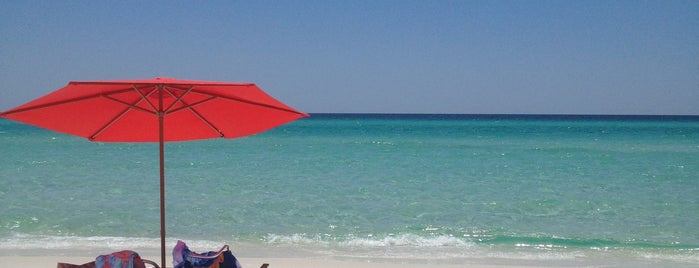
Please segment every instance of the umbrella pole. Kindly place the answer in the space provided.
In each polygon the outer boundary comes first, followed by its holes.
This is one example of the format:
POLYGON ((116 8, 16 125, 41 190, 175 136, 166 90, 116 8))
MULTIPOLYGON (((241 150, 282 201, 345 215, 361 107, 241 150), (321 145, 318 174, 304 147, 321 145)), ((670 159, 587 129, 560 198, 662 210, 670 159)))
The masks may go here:
POLYGON ((166 268, 165 242, 165 197, 164 182, 165 178, 164 173, 164 113, 162 110, 163 105, 162 102, 162 92, 160 92, 159 105, 161 111, 158 112, 159 128, 159 151, 160 173, 160 218, 161 252, 161 267, 166 268))
POLYGON ((160 119, 161 124, 160 137, 159 147, 160 157, 160 227, 161 233, 160 231, 161 239, 161 267, 166 268, 165 260, 166 262, 165 255, 165 213, 164 180, 164 146, 162 128, 162 116, 160 119))

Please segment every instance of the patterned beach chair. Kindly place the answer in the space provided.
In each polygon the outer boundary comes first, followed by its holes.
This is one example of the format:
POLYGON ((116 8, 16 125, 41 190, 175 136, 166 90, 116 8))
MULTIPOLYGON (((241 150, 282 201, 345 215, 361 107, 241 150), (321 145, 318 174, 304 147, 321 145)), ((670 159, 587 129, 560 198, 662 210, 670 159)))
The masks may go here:
POLYGON ((142 259, 136 252, 128 250, 116 252, 110 254, 98 256, 95 261, 79 265, 64 263, 58 263, 57 268, 142 268, 151 267, 160 268, 155 262, 148 260, 142 259))
MULTIPOLYGON (((239 262, 229 249, 228 245, 224 245, 219 251, 211 251, 203 253, 198 253, 191 251, 185 243, 179 240, 173 251, 173 262, 174 268, 242 268, 239 262)), ((270 265, 265 263, 266 264, 262 264, 261 268, 266 268, 270 265)))

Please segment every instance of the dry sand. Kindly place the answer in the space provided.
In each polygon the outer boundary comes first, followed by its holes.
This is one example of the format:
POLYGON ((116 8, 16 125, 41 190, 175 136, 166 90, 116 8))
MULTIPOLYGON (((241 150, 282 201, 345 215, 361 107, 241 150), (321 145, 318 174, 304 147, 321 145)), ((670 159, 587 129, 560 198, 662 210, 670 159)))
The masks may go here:
MULTIPOLYGON (((541 267, 540 265, 532 266, 504 265, 500 264, 431 264, 427 263, 423 264, 410 263, 398 260, 389 262, 387 261, 362 261, 323 259, 305 258, 272 258, 268 259, 252 258, 240 258, 241 265, 246 268, 257 268, 263 263, 269 263, 271 268, 298 268, 321 267, 344 268, 355 268, 359 267, 368 268, 452 268, 460 267, 489 268, 505 267, 510 268, 541 267)), ((95 257, 63 256, 0 256, 0 267, 44 268, 49 267, 56 267, 58 262, 62 262, 79 264, 92 261, 95 257)), ((158 260, 160 257, 147 256, 143 257, 150 260, 158 260)), ((546 267, 559 267, 557 266, 550 266, 546 265, 546 267)), ((167 267, 171 267, 170 263, 167 267)))

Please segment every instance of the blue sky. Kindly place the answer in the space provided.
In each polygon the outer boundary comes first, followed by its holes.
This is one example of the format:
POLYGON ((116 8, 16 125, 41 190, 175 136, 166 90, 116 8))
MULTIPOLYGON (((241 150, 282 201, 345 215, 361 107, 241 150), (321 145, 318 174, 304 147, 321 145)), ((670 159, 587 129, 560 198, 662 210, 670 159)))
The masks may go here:
POLYGON ((413 113, 618 114, 682 114, 699 115, 699 1, 334 1, 0 1, 0 109, 6 110, 61 87, 71 80, 103 80, 163 77, 202 80, 253 82, 280 100, 304 112, 413 113))

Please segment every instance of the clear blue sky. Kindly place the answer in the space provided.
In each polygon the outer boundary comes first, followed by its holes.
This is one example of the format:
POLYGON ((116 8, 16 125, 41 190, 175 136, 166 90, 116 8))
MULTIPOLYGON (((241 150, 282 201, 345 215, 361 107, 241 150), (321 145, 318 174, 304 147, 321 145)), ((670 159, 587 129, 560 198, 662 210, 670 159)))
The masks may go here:
POLYGON ((417 113, 523 113, 546 114, 699 114, 699 1, 405 1, 290 1, 0 1, 0 110, 6 110, 61 87, 71 80, 101 80, 170 77, 185 79, 253 82, 280 100, 304 112, 417 113))

